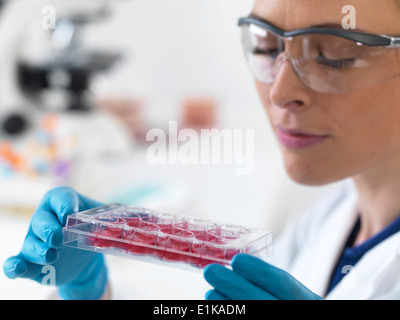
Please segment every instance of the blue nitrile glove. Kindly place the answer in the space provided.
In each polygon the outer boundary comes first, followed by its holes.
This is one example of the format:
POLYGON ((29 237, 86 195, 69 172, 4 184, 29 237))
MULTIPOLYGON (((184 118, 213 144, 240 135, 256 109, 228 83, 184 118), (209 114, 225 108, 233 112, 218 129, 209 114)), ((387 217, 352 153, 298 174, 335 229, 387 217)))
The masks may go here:
POLYGON ((250 255, 242 254, 237 254, 232 261, 232 270, 217 264, 208 265, 204 270, 204 278, 215 288, 206 293, 206 300, 321 300, 322 298, 309 290, 291 275, 286 272, 250 255))
POLYGON ((3 269, 6 276, 12 279, 19 278, 27 278, 43 284, 49 284, 52 271, 55 276, 55 281, 54 285, 58 287, 59 296, 63 299, 86 299, 93 300, 101 298, 107 286, 107 270, 102 254, 67 247, 63 247, 63 236, 62 229, 66 222, 67 216, 71 214, 101 206, 102 204, 80 195, 69 187, 60 187, 50 191, 46 194, 32 217, 28 232, 21 251, 17 256, 11 257, 4 263, 3 269))

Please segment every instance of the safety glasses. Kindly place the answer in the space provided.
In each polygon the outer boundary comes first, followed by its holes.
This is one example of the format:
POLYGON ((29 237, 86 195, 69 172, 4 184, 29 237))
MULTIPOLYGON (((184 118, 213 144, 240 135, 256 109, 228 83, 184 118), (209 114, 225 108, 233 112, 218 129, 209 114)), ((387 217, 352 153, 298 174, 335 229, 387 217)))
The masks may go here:
POLYGON ((287 32, 280 29, 268 22, 254 17, 247 17, 239 19, 239 25, 242 30, 243 47, 248 64, 254 76, 257 80, 266 84, 273 84, 278 76, 280 68, 286 61, 290 62, 299 77, 307 87, 319 93, 336 94, 344 94, 393 79, 400 76, 400 47, 400 37, 396 37, 344 30, 344 29, 322 27, 301 29, 287 32))

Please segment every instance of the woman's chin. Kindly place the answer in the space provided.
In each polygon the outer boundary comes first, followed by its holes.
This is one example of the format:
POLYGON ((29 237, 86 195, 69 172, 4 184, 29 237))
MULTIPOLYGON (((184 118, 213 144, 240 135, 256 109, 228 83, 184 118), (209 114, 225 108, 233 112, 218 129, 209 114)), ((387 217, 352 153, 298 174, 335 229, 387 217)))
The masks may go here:
POLYGON ((341 176, 334 174, 334 172, 327 169, 317 167, 310 164, 303 165, 298 163, 291 163, 285 162, 285 168, 286 172, 290 179, 299 184, 307 186, 323 186, 332 183, 336 182, 345 178, 341 176))

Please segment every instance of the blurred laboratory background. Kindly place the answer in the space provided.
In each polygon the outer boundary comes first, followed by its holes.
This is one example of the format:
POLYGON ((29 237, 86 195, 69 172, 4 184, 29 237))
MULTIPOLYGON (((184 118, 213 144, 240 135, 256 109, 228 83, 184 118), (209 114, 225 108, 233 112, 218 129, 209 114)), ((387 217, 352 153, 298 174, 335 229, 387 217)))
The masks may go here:
MULTIPOLYGON (((19 252, 28 227, 30 218, 45 192, 56 186, 67 185, 88 196, 103 202, 123 202, 190 216, 201 217, 272 230, 276 238, 286 224, 333 187, 313 188, 294 184, 285 174, 279 151, 256 93, 254 83, 243 58, 237 20, 250 12, 254 0, 2 0, 0 10, 0 262, 19 252), (233 164, 150 164, 145 155, 149 145, 145 134, 155 127, 168 132, 169 121, 175 121, 183 128, 252 129, 255 135, 254 171, 247 175, 237 175, 233 164)), ((121 258, 107 257, 114 298, 120 299, 202 299, 207 288, 201 274, 121 258)), ((0 273, 0 299, 47 299, 54 290, 23 279, 10 280, 0 273)))

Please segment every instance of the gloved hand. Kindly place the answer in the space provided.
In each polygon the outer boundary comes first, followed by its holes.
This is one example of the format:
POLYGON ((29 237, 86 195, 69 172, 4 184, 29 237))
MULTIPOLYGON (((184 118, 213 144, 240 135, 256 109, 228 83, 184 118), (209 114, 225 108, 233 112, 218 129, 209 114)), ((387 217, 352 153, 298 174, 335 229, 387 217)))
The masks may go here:
POLYGON ((206 293, 206 300, 321 300, 322 298, 309 290, 297 280, 288 273, 252 256, 244 254, 237 254, 232 261, 232 270, 217 264, 208 265, 204 270, 204 278, 215 288, 206 293))
POLYGON ((99 299, 104 293, 107 286, 107 270, 102 254, 80 250, 63 246, 63 236, 62 229, 66 222, 67 216, 71 214, 101 206, 102 204, 80 195, 70 188, 66 187, 60 187, 50 191, 46 194, 32 217, 29 229, 21 251, 17 256, 10 257, 4 264, 3 269, 6 276, 12 279, 19 278, 27 278, 43 284, 49 277, 49 272, 54 272, 55 278, 55 284, 62 299, 87 299, 92 300, 99 299), (53 267, 44 267, 48 265, 53 267))

